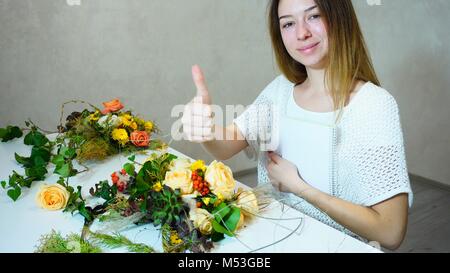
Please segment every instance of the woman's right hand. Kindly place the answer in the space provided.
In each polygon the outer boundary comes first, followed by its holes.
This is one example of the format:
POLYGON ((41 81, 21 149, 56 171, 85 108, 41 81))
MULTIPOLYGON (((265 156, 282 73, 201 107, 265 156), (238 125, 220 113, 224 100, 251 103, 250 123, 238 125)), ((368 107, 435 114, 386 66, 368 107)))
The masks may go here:
POLYGON ((186 139, 192 142, 199 143, 203 143, 211 141, 215 139, 214 134, 214 122, 212 114, 211 100, 205 81, 203 73, 198 65, 192 66, 192 74, 193 80, 197 89, 197 93, 193 100, 185 106, 182 119, 183 129, 183 133, 186 139))

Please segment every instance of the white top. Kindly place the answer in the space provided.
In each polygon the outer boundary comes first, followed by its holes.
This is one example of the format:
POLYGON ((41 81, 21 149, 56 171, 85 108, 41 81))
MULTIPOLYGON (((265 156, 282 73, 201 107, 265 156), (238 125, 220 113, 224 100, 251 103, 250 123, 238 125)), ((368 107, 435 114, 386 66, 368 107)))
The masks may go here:
MULTIPOLYGON (((334 124, 335 118, 334 113, 317 113, 306 110, 297 105, 293 99, 294 84, 281 75, 266 87, 251 106, 234 121, 250 145, 245 151, 250 158, 258 159, 258 184, 270 183, 266 168, 267 156, 265 151, 276 150, 277 144, 273 137, 278 133, 283 136, 292 135, 294 128, 286 129, 278 132, 280 120, 284 113, 295 116, 300 119, 313 121, 335 126, 337 133, 332 157, 334 160, 331 190, 332 195, 359 205, 372 206, 401 193, 408 193, 409 205, 412 205, 413 196, 410 185, 405 156, 403 136, 397 103, 393 97, 384 89, 369 82, 364 85, 345 109, 338 124, 334 124)), ((322 222, 359 239, 364 240, 334 221, 327 215, 304 200, 292 194, 284 194, 281 198, 288 199, 287 203, 308 215, 322 222)))

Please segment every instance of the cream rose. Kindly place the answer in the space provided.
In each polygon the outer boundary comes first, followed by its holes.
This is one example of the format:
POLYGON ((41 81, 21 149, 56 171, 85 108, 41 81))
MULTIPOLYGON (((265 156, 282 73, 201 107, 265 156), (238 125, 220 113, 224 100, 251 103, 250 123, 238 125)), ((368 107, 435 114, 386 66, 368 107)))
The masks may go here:
POLYGON ((202 234, 207 235, 211 234, 212 230, 212 221, 213 217, 212 216, 209 212, 204 209, 197 208, 195 209, 190 211, 189 217, 192 222, 193 220, 194 226, 194 227, 199 229, 199 230, 202 234))
POLYGON ((179 158, 172 160, 170 164, 170 171, 174 171, 189 170, 191 165, 191 163, 189 159, 185 158, 179 158))
POLYGON ((236 184, 231 170, 228 166, 225 165, 221 162, 213 161, 207 168, 205 175, 205 179, 210 185, 211 192, 217 195, 222 195, 226 199, 232 198, 236 184))
POLYGON ((173 189, 173 190, 180 189, 182 195, 191 194, 193 191, 193 183, 191 179, 192 172, 189 170, 179 170, 177 171, 170 171, 166 172, 165 179, 163 183, 173 189))
POLYGON ((254 193, 250 191, 243 191, 238 194, 236 202, 236 206, 240 208, 241 208, 241 210, 245 215, 250 217, 255 215, 258 214, 259 210, 257 199, 254 193))
POLYGON ((47 185, 41 186, 40 190, 37 195, 36 200, 37 204, 41 207, 48 210, 59 210, 65 208, 67 204, 68 200, 70 196, 69 192, 60 184, 55 184, 51 185, 47 185))
POLYGON ((110 116, 106 115, 102 117, 96 122, 103 128, 104 128, 108 126, 112 126, 114 128, 118 127, 121 123, 121 120, 116 115, 112 115, 110 116))

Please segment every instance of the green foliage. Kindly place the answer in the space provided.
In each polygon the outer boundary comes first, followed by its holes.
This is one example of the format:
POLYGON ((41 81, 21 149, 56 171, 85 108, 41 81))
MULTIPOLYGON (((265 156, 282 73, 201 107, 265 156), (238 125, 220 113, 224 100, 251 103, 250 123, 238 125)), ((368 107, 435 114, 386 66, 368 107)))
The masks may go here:
POLYGON ((19 127, 15 126, 8 126, 5 128, 0 128, 0 138, 2 142, 6 142, 14 139, 22 137, 23 133, 23 132, 19 127))
POLYGON ((136 178, 137 184, 141 187, 139 193, 143 192, 148 191, 148 187, 147 187, 142 184, 152 185, 165 179, 165 174, 168 170, 170 166, 171 161, 177 158, 176 156, 172 154, 166 153, 152 160, 146 162, 142 167, 138 173, 136 178))
POLYGON ((61 185, 66 188, 70 195, 65 209, 64 212, 70 212, 73 214, 78 211, 85 219, 87 223, 92 223, 94 219, 94 214, 92 213, 92 209, 89 208, 91 207, 86 207, 85 200, 83 199, 81 191, 82 187, 80 186, 77 187, 77 191, 71 186, 69 185, 67 181, 65 182, 63 177, 60 177, 60 178, 57 183, 61 185))
POLYGON ((38 253, 99 253, 103 252, 100 246, 104 246, 108 248, 113 248, 126 247, 128 251, 138 253, 152 253, 156 251, 153 248, 147 245, 134 243, 124 236, 119 234, 110 235, 98 233, 89 232, 89 240, 83 240, 79 234, 72 233, 64 237, 58 232, 52 230, 51 233, 43 235, 39 240, 40 244, 36 248, 35 252, 38 253))
POLYGON ((151 218, 155 226, 162 225, 166 224, 171 225, 179 224, 181 222, 181 218, 182 212, 184 208, 184 203, 181 197, 181 194, 179 190, 173 191, 170 187, 165 186, 160 192, 150 192, 149 205, 148 211, 151 213, 151 218))
POLYGON ((233 232, 235 231, 240 219, 241 210, 237 207, 222 202, 222 203, 213 210, 212 215, 216 218, 212 222, 214 231, 233 237, 234 236, 233 232))
POLYGON ((123 167, 126 172, 128 175, 133 176, 135 175, 135 169, 134 165, 130 163, 125 163, 123 167))
POLYGON ((94 187, 96 188, 91 188, 89 193, 93 196, 101 198, 105 200, 105 204, 111 203, 115 198, 117 194, 117 189, 116 185, 110 186, 108 181, 107 180, 96 183, 94 187))
POLYGON ((36 127, 33 127, 31 131, 25 136, 24 140, 24 144, 27 145, 38 147, 41 147, 48 143, 49 141, 47 137, 45 135, 38 131, 36 127))
POLYGON ((141 253, 152 253, 156 251, 153 248, 147 245, 134 243, 124 236, 118 233, 111 235, 90 232, 90 237, 97 243, 109 248, 113 248, 126 247, 128 251, 132 252, 141 253))
POLYGON ((32 182, 37 181, 44 180, 47 173, 47 166, 50 161, 51 153, 54 143, 49 141, 42 133, 40 133, 36 127, 32 127, 30 132, 25 137, 23 142, 27 145, 32 145, 31 155, 28 157, 21 156, 15 153, 15 159, 25 170, 25 176, 17 174, 14 170, 12 175, 9 178, 8 184, 3 183, 9 197, 15 202, 20 196, 22 192, 21 187, 31 187, 32 182))

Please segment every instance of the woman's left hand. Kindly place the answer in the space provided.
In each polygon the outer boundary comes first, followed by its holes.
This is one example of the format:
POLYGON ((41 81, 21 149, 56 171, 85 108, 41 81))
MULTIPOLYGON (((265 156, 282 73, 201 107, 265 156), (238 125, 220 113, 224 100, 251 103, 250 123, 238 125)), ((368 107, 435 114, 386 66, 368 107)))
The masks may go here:
POLYGON ((270 160, 267 166, 266 165, 272 185, 277 189, 282 192, 288 192, 293 193, 299 195, 304 191, 308 189, 309 185, 299 176, 297 167, 289 161, 284 159, 275 153, 273 152, 267 152, 270 160))

